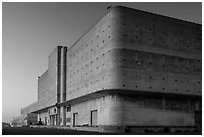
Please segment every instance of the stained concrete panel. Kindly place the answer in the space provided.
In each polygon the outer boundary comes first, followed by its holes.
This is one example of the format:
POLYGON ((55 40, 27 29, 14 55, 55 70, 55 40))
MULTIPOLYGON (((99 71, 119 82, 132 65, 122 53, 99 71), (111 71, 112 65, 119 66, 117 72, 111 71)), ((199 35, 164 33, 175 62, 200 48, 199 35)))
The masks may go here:
POLYGON ((116 28, 114 28, 112 33, 114 34, 112 37, 114 42, 121 43, 117 46, 124 48, 123 45, 127 45, 124 47, 126 48, 137 49, 159 53, 169 54, 169 55, 186 57, 188 58, 201 59, 201 47, 202 49, 201 38, 201 25, 184 21, 179 20, 166 17, 158 15, 132 9, 121 7, 115 7, 112 9, 113 19, 112 25, 116 28), (192 41, 186 44, 186 41, 192 41), (162 39, 162 37, 165 38, 166 39, 162 39), (134 40, 131 39, 134 37, 134 40))
MULTIPOLYGON (((46 79, 41 83, 42 95, 38 105, 41 108, 59 103, 66 100, 67 101, 91 94, 109 89, 110 93, 117 90, 123 93, 127 92, 133 96, 137 93, 154 93, 154 95, 161 94, 166 95, 170 93, 179 96, 187 95, 194 96, 201 96, 201 76, 202 72, 201 49, 201 25, 170 18, 122 7, 113 7, 107 15, 103 18, 76 42, 72 47, 67 50, 66 57, 66 64, 61 60, 64 56, 60 47, 56 48, 49 57, 49 65, 47 75, 41 78, 46 79), (63 85, 66 80, 66 97, 64 92, 65 88, 63 85), (63 65, 66 65, 66 75, 64 74, 63 65), (46 86, 48 86, 48 92, 46 92, 46 86), (48 85, 46 85, 46 80, 48 80, 48 85)), ((111 95, 89 100, 79 103, 71 104, 71 112, 66 112, 66 120, 66 124, 73 124, 73 114, 78 113, 77 123, 81 125, 90 124, 90 114, 93 109, 99 111, 98 120, 98 125, 119 125, 123 124, 148 125, 156 125, 160 124, 165 125, 193 125, 193 111, 197 110, 201 110, 198 102, 192 101, 187 103, 178 101, 173 105, 172 101, 168 101, 165 108, 163 102, 154 99, 146 101, 156 105, 149 107, 142 101, 132 103, 128 100, 124 101, 115 95, 111 95), (184 110, 187 106, 192 111, 188 112, 172 110, 168 109, 169 106, 177 106, 183 106, 184 110), (163 108, 161 110, 161 103, 163 108)), ((60 110, 58 118, 65 119, 63 109, 60 110)))
POLYGON ((105 89, 123 89, 127 88, 133 90, 141 90, 158 92, 169 93, 184 94, 201 95, 201 90, 199 84, 195 84, 194 81, 201 82, 201 52, 196 48, 192 42, 188 42, 188 46, 185 45, 187 37, 198 37, 197 39, 192 40, 198 44, 195 46, 201 47, 201 40, 199 39, 199 31, 202 29, 200 25, 148 13, 121 7, 115 7, 91 29, 85 34, 68 50, 67 55, 67 100, 90 94, 90 93, 105 89), (140 75, 140 80, 136 77, 132 77, 136 75, 140 75), (172 82, 176 80, 179 82, 172 82))
POLYGON ((97 110, 98 116, 97 123, 98 121, 97 125, 116 125, 120 124, 121 118, 121 104, 120 102, 116 102, 115 97, 116 96, 102 96, 104 97, 97 98, 83 102, 71 105, 71 117, 72 121, 71 122, 71 126, 73 123, 73 115, 74 113, 78 113, 78 124, 81 125, 86 125, 86 124, 90 125, 91 123, 91 111, 96 110, 97 110))
MULTIPOLYGON (((122 110, 123 122, 121 122, 125 125, 129 125, 148 126, 193 126, 194 124, 194 113, 195 109, 193 108, 194 107, 190 108, 189 98, 178 99, 174 98, 157 97, 141 97, 143 96, 134 97, 128 96, 130 97, 121 96, 119 97, 122 103, 122 110)), ((190 100, 191 103, 195 100, 190 100)), ((195 103, 190 104, 195 106, 195 103)))

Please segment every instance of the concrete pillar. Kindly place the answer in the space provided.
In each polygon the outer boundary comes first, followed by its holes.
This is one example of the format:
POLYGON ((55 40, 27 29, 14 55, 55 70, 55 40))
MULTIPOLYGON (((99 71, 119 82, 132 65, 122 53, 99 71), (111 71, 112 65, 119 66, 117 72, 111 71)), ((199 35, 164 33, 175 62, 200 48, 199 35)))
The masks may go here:
POLYGON ((60 116, 62 120, 60 124, 61 125, 66 125, 66 108, 67 107, 63 106, 60 108, 61 114, 60 112, 60 116))
MULTIPOLYGON (((61 50, 61 54, 60 59, 61 57, 60 68, 60 92, 61 96, 60 97, 60 102, 62 102, 66 101, 66 55, 67 49, 66 47, 62 47, 61 50)), ((60 119, 60 117, 62 121, 60 121, 59 122, 60 125, 65 125, 66 123, 66 110, 64 109, 66 109, 64 106, 60 107, 59 118, 59 121, 60 119)))
POLYGON ((60 75, 60 82, 61 80, 60 87, 60 93, 61 91, 60 95, 61 94, 60 98, 60 102, 62 102, 66 100, 66 51, 67 51, 66 47, 62 47, 61 50, 61 55, 60 59, 61 57, 60 68, 61 69, 60 72, 61 72, 60 75))
POLYGON ((56 116, 55 120, 56 118, 56 125, 60 125, 60 107, 58 107, 57 110, 57 115, 54 116, 56 116))

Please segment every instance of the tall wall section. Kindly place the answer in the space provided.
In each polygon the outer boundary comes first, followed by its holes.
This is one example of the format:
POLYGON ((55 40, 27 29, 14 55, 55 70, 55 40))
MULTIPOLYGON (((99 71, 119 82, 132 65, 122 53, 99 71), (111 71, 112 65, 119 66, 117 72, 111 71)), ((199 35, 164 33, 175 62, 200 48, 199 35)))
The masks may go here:
POLYGON ((66 53, 66 47, 59 46, 50 54, 49 59, 48 70, 39 78, 38 83, 38 99, 39 109, 40 109, 54 105, 64 99, 62 95, 65 94, 66 87, 65 89, 65 84, 64 84, 66 79, 65 71, 65 61, 62 59, 66 57, 65 51, 66 53))
POLYGON ((49 80, 48 70, 44 72, 38 79, 38 103, 41 103, 39 104, 42 108, 42 106, 46 106, 47 102, 48 102, 48 98, 47 96, 49 93, 49 83, 50 85, 49 80))
MULTIPOLYGON (((113 7, 109 13, 75 43, 67 52, 67 81, 66 100, 70 100, 96 92, 108 90, 119 94, 118 100, 122 105, 117 108, 123 111, 118 112, 113 109, 111 113, 123 116, 115 122, 119 125, 178 125, 194 125, 194 111, 201 110, 202 70, 201 58, 202 56, 201 25, 193 23, 136 10, 123 7, 113 7), (161 98, 140 96, 144 101, 135 99, 137 93, 159 94, 161 98), (165 95, 174 95, 174 98, 169 98, 165 95), (124 96, 128 95, 132 96, 127 98, 124 96), (181 100, 179 97, 183 97, 181 100), (200 97, 195 99, 194 97, 200 97)), ((114 122, 110 122, 109 125, 114 125, 114 122)), ((81 121, 86 120, 85 116, 81 121)), ((103 120, 105 117, 101 117, 103 120)))
POLYGON ((115 7, 91 29, 76 42, 67 52, 67 89, 66 98, 67 100, 75 98, 105 89, 128 89, 138 91, 145 91, 165 93, 196 95, 201 95, 201 25, 183 21, 162 16, 122 7, 115 7))
POLYGON ((38 79, 38 101, 22 109, 22 112, 20 113, 25 114, 43 109, 47 107, 53 106, 57 103, 60 103, 60 100, 65 100, 65 93, 66 89, 65 85, 66 81, 65 82, 66 78, 65 72, 66 72, 65 66, 66 62, 65 63, 66 53, 66 47, 58 46, 58 47, 54 49, 52 53, 49 55, 48 68, 38 79))
POLYGON ((113 19, 112 25, 113 23, 111 39, 114 49, 114 58, 112 58, 114 65, 117 69, 118 74, 117 83, 118 83, 117 88, 120 89, 139 91, 143 91, 189 95, 194 95, 201 96, 201 85, 202 69, 201 58, 202 56, 201 25, 183 21, 140 11, 123 7, 115 7, 112 9, 113 19))
POLYGON ((134 125, 143 126, 147 125, 172 126, 191 126, 195 124, 195 111, 201 111, 202 79, 202 69, 201 58, 202 56, 201 25, 170 18, 123 7, 115 7, 111 10, 114 15, 113 20, 114 27, 111 34, 114 57, 112 61, 117 72, 116 84, 117 84, 115 89, 120 91, 121 95, 119 99, 122 103, 122 118, 123 120, 121 124, 126 125, 134 125), (146 96, 142 93, 147 93, 146 96), (170 97, 167 95, 173 95, 170 97))
POLYGON ((58 85, 57 80, 58 60, 58 47, 50 54, 49 59, 48 66, 48 70, 43 73, 38 79, 38 110, 54 105, 57 103, 57 83, 58 85))
POLYGON ((110 13, 103 18, 84 35, 67 51, 67 67, 66 100, 72 99, 106 89, 110 89, 113 84, 114 80, 115 71, 113 68, 112 62, 111 39, 110 35, 111 31, 112 14, 110 13))

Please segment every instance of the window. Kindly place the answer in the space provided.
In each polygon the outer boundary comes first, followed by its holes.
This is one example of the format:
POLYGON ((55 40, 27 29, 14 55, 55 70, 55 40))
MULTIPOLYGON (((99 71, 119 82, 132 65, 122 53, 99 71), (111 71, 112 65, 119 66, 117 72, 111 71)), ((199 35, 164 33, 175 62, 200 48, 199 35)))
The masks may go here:
POLYGON ((71 107, 67 107, 67 112, 71 112, 71 107))
POLYGON ((56 107, 54 110, 54 113, 56 113, 56 107))

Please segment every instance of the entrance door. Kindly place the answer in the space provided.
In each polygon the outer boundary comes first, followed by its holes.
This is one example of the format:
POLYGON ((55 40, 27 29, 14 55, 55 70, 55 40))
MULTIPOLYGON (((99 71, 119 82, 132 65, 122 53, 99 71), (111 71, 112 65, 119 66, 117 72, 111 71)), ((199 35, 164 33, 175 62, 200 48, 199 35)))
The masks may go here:
POLYGON ((52 123, 51 121, 51 125, 56 125, 55 122, 56 124, 56 120, 55 115, 52 115, 51 117, 52 123))
POLYGON ((78 124, 78 113, 73 113, 73 126, 79 125, 78 124))
POLYGON ((98 124, 97 121, 98 117, 97 119, 98 115, 97 117, 97 110, 93 110, 92 112, 91 110, 91 124, 92 126, 96 126, 98 124))

